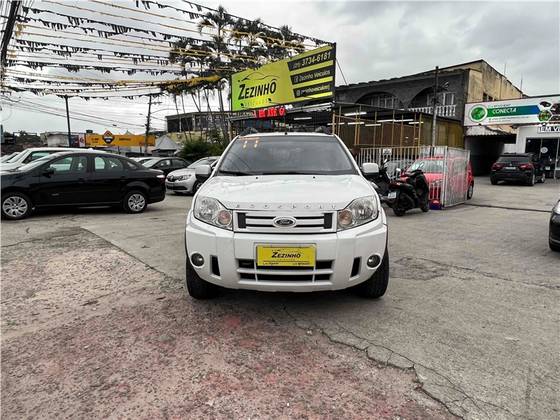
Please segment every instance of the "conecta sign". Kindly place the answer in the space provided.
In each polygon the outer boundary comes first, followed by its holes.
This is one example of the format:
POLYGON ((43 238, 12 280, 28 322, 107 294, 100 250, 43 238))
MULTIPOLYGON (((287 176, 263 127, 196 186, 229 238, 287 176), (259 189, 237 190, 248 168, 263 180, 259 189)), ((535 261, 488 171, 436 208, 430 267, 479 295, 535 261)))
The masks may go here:
POLYGON ((231 110, 236 111, 248 110, 303 101, 313 99, 332 97, 334 92, 335 72, 335 45, 330 45, 303 53, 288 59, 267 64, 259 68, 248 70, 232 75, 231 82, 231 110))
POLYGON ((465 111, 464 126, 488 125, 509 124, 535 124, 560 123, 560 96, 551 96, 549 97, 540 97, 499 101, 475 103, 470 103, 465 105, 465 111))

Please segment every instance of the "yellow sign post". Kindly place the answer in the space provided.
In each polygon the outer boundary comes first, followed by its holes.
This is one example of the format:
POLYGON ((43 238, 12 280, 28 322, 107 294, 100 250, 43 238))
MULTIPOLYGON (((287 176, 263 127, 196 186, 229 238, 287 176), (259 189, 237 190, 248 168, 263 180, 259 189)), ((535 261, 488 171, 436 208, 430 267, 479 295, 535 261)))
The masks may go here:
POLYGON ((329 45, 303 53, 288 59, 270 63, 256 69, 251 69, 232 75, 231 82, 231 111, 243 111, 275 105, 294 103, 308 100, 332 97, 334 92, 335 74, 335 45, 329 45))

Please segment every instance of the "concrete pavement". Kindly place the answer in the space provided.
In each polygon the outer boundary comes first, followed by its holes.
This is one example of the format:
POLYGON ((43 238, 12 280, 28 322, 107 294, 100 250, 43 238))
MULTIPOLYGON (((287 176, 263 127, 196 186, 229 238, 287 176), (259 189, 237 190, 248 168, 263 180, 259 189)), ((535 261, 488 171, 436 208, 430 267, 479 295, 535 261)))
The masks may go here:
MULTIPOLYGON (((560 370, 560 255, 551 252, 547 245, 548 213, 560 191, 557 183, 532 186, 492 186, 485 179, 477 178, 474 198, 469 204, 426 214, 414 212, 397 219, 388 210, 390 230, 391 282, 386 296, 378 301, 361 300, 348 293, 293 294, 272 294, 229 291, 216 301, 218 305, 230 305, 263 317, 285 314, 299 327, 322 330, 330 340, 361 350, 377 362, 413 370, 426 393, 444 403, 450 411, 464 418, 525 418, 546 419, 559 418, 560 370)), ((41 215, 17 224, 2 224, 2 246, 73 225, 80 226, 101 237, 177 282, 183 282, 184 250, 182 241, 185 214, 192 198, 169 195, 164 203, 154 205, 144 214, 133 217, 109 210, 83 210, 71 215, 51 214, 41 215)))

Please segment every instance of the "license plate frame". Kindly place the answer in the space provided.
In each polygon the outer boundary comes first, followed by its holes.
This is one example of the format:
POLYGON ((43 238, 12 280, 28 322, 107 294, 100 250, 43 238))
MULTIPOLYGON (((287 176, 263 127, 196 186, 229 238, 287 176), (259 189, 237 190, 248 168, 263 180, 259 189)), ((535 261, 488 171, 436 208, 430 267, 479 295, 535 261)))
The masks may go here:
POLYGON ((260 268, 275 267, 299 267, 314 268, 316 265, 316 244, 295 245, 283 244, 255 244, 255 258, 256 266, 260 268), (297 253, 301 254, 298 257, 292 256, 297 253), (274 251, 278 253, 274 257, 274 251), (291 256, 283 256, 287 254, 291 256))

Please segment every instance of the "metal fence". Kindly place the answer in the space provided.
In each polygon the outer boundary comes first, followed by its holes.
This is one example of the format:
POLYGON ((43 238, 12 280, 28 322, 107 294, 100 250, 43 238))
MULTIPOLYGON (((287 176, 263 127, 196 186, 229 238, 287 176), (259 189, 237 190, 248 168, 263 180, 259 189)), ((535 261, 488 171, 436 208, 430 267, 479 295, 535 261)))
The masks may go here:
POLYGON ((408 168, 412 166, 423 170, 430 186, 430 193, 429 198, 431 202, 438 202, 445 207, 449 207, 466 202, 472 175, 469 164, 470 152, 466 150, 444 146, 414 146, 410 147, 391 147, 361 148, 358 157, 358 162, 361 166, 364 162, 375 162, 380 166, 384 164, 387 169, 388 176, 393 179, 397 177, 398 169, 404 172, 408 168))

